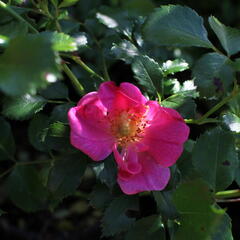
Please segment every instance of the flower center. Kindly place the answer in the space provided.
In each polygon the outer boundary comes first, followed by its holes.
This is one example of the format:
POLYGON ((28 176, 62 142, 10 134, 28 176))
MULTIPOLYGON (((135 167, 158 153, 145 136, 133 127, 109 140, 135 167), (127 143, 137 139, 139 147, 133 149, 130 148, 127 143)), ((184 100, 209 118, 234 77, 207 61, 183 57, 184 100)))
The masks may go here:
POLYGON ((129 111, 123 111, 114 116, 116 117, 109 121, 111 121, 111 131, 113 135, 117 138, 118 146, 123 147, 132 142, 134 142, 139 141, 142 137, 145 128, 148 124, 148 122, 145 118, 145 114, 136 113, 132 113, 129 111))

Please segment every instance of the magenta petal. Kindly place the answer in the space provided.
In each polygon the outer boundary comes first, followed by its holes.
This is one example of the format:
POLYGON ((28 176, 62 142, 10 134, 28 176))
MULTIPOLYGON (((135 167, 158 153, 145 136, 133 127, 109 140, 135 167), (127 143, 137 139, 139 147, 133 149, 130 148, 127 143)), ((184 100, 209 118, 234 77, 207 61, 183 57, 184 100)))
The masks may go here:
POLYGON ((99 89, 98 91, 99 97, 104 105, 109 111, 118 110, 126 110, 136 106, 140 104, 144 104, 146 103, 146 99, 141 93, 139 89, 132 84, 128 83, 123 83, 119 86, 121 87, 116 86, 114 82, 106 82, 101 84, 99 89))
POLYGON ((183 119, 178 118, 174 118, 176 117, 171 115, 166 111, 166 108, 161 109, 156 117, 151 122, 150 126, 146 129, 145 133, 146 139, 150 138, 151 140, 155 140, 157 145, 158 140, 159 141, 163 141, 171 143, 183 143, 188 139, 189 133, 189 128, 183 120, 183 119))
POLYGON ((105 113, 105 109, 99 100, 97 94, 93 93, 91 94, 87 94, 79 103, 77 107, 74 107, 69 110, 68 115, 70 125, 71 129, 71 134, 70 136, 71 144, 82 151, 90 157, 95 161, 102 160, 108 156, 112 151, 113 145, 115 140, 111 135, 109 129, 109 123, 106 118, 105 113))
POLYGON ((118 151, 115 144, 113 150, 114 156, 118 165, 119 170, 120 172, 124 172, 125 175, 131 174, 135 174, 139 173, 142 169, 142 167, 140 163, 139 162, 136 150, 134 146, 129 147, 122 150, 121 155, 118 151))
POLYGON ((153 157, 155 161, 163 167, 168 167, 174 165, 178 158, 179 158, 183 151, 183 144, 178 144, 170 143, 162 141, 163 142, 156 142, 155 140, 151 141, 153 142, 149 141, 149 151, 148 149, 149 154, 153 157))
POLYGON ((161 190, 165 188, 170 178, 170 170, 161 166, 154 161, 147 153, 139 153, 138 156, 142 164, 142 171, 138 174, 132 175, 128 177, 121 177, 121 174, 118 175, 118 183, 120 187, 125 194, 134 194, 145 191, 152 191, 156 190, 157 191, 161 190))
POLYGON ((124 82, 120 84, 120 89, 122 93, 130 99, 138 103, 139 104, 144 104, 148 101, 147 100, 142 94, 140 90, 136 86, 132 84, 127 82, 124 82))
POLYGON ((99 161, 104 159, 111 154, 113 145, 114 143, 112 139, 102 139, 100 140, 88 139, 75 134, 74 132, 71 132, 70 138, 71 142, 72 145, 80 150, 90 157, 92 159, 95 161, 99 161))

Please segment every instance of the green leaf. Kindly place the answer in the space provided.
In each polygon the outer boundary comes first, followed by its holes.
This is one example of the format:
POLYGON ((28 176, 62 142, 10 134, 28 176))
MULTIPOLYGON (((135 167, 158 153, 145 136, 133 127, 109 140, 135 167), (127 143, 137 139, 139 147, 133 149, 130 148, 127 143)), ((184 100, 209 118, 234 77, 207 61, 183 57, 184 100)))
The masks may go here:
POLYGON ((227 113, 222 116, 224 124, 232 131, 238 133, 240 133, 240 117, 239 117, 236 115, 232 113, 227 113))
POLYGON ((149 93, 156 95, 157 93, 162 94, 163 89, 162 82, 162 72, 160 67, 157 62, 147 56, 137 56, 139 57, 135 57, 135 59, 132 65, 132 69, 135 75, 135 77, 139 82, 142 86, 144 86, 149 93))
POLYGON ((195 116, 196 109, 196 105, 192 97, 187 96, 183 93, 180 92, 179 94, 175 94, 162 101, 162 106, 175 109, 181 114, 183 118, 187 118, 187 119, 196 117, 195 116))
POLYGON ((5 51, 0 57, 0 89, 8 95, 14 96, 21 95, 26 94, 24 93, 36 94, 37 89, 46 87, 48 83, 48 79, 47 77, 49 74, 55 77, 55 78, 60 75, 56 64, 55 55, 52 49, 51 39, 46 38, 46 36, 40 34, 36 34, 32 35, 28 34, 30 35, 19 36, 11 40, 10 40, 8 48, 5 51))
POLYGON ((23 120, 28 119, 38 112, 42 110, 45 105, 47 101, 43 97, 39 96, 33 96, 28 94, 22 95, 24 96, 13 98, 6 98, 3 105, 3 109, 2 113, 7 117, 11 119, 19 120, 23 120))
POLYGON ((127 210, 138 210, 138 198, 135 196, 126 196, 124 195, 115 199, 114 199, 106 210, 104 214, 104 216, 102 220, 102 232, 103 236, 112 236, 121 232, 129 229, 135 221, 135 220, 136 219, 127 217, 126 214, 127 210))
POLYGON ((229 132, 224 131, 219 127, 207 132, 200 136, 195 145, 193 152, 193 164, 194 166, 204 179, 214 191, 220 191, 225 189, 231 184, 234 179, 235 174, 235 170, 237 166, 237 154, 234 147, 234 139, 233 135, 229 132))
POLYGON ((120 1, 123 6, 123 8, 133 12, 141 16, 146 15, 152 12, 155 6, 155 5, 152 0, 132 0, 124 1, 126 0, 122 0, 120 1))
POLYGON ((110 202, 112 199, 111 193, 110 192, 108 188, 103 184, 96 184, 94 188, 92 192, 91 191, 90 200, 90 205, 91 205, 97 209, 106 207, 110 202))
POLYGON ((60 3, 59 8, 68 7, 69 7, 77 3, 79 0, 64 0, 60 3))
POLYGON ((113 47, 111 49, 112 54, 116 57, 114 58, 120 59, 124 61, 129 64, 133 62, 134 58, 139 55, 138 49, 130 42, 126 40, 123 40, 123 41, 117 44, 113 44, 113 47))
POLYGON ((14 38, 19 35, 23 35, 27 34, 28 30, 28 28, 26 24, 22 22, 13 20, 6 24, 1 24, 0 27, 0 35, 2 35, 9 38, 14 38))
POLYGON ((216 18, 212 16, 208 19, 211 27, 217 36, 228 55, 232 55, 240 51, 239 40, 240 42, 240 30, 226 26, 223 24, 216 18))
POLYGON ((56 51, 62 51, 67 52, 76 51, 77 49, 77 44, 75 40, 75 39, 68 35, 67 34, 54 32, 52 37, 53 49, 56 51))
POLYGON ((175 207, 172 203, 172 192, 168 191, 159 192, 155 191, 154 190, 153 195, 155 200, 157 204, 157 206, 162 217, 163 216, 169 219, 175 219, 177 216, 176 208, 175 207))
POLYGON ((65 103, 67 104, 62 104, 55 107, 52 112, 51 115, 51 119, 50 117, 51 122, 55 122, 57 121, 68 124, 68 119, 67 115, 70 108, 74 106, 74 104, 72 103, 65 103))
POLYGON ((38 173, 34 167, 31 166, 21 165, 16 166, 7 180, 7 187, 9 194, 10 198, 16 206, 28 212, 36 211, 42 209, 47 208, 48 193, 46 189, 43 185, 39 178, 38 173))
POLYGON ((232 228, 231 219, 227 214, 228 213, 225 213, 222 218, 220 223, 218 227, 214 232, 212 235, 212 240, 233 240, 233 238, 231 228, 232 228))
POLYGON ((105 159, 103 163, 101 164, 100 169, 98 176, 98 177, 102 183, 106 184, 109 188, 111 188, 116 184, 117 174, 117 168, 115 160, 113 156, 114 155, 110 155, 109 157, 105 159))
POLYGON ((174 239, 179 240, 193 239, 196 240, 208 240, 213 239, 209 236, 219 227, 222 217, 223 219, 224 210, 220 209, 216 209, 213 205, 213 198, 211 193, 206 184, 200 180, 198 179, 185 182, 179 187, 174 194, 173 201, 179 213, 179 219, 180 225, 175 235, 174 239))
POLYGON ((48 179, 48 183, 47 185, 49 190, 53 196, 55 198, 60 200, 65 197, 71 194, 73 194, 76 189, 79 185, 82 177, 86 169, 87 165, 87 160, 86 162, 87 157, 83 154, 81 154, 77 153, 77 154, 68 155, 64 155, 59 159, 57 159, 54 163, 54 165, 51 170, 48 179))
POLYGON ((160 8, 156 9, 148 18, 143 28, 144 38, 158 45, 179 46, 185 46, 189 47, 192 46, 201 47, 212 48, 212 44, 207 37, 207 32, 203 24, 203 19, 193 10, 187 7, 176 5, 165 5, 160 8))
POLYGON ((68 89, 66 85, 60 81, 56 82, 51 84, 39 94, 45 98, 50 99, 67 99, 68 97, 68 89))
POLYGON ((160 216, 154 215, 146 217, 145 217, 135 222, 135 224, 134 224, 126 235, 125 240, 144 240, 148 239, 155 240, 165 240, 165 231, 162 224, 160 216))
POLYGON ((65 126, 67 125, 61 122, 55 122, 51 124, 48 129, 48 135, 54 137, 65 137, 69 138, 69 126, 65 126))
POLYGON ((7 159, 12 159, 14 158, 15 150, 15 143, 10 124, 2 118, 0 116, 0 130, 1 134, 0 141, 0 160, 7 159))
POLYGON ((169 60, 163 63, 162 68, 162 69, 164 76, 166 76, 170 74, 173 74, 177 72, 181 72, 185 70, 189 69, 189 65, 188 64, 185 60, 181 59, 177 59, 173 60, 174 61, 169 60))
POLYGON ((240 94, 239 94, 236 96, 228 102, 228 105, 230 109, 231 113, 232 113, 238 116, 239 118, 240 116, 240 94))
POLYGON ((45 141, 44 143, 44 137, 47 133, 48 128, 49 124, 49 119, 46 115, 42 114, 37 114, 31 121, 28 128, 28 137, 31 144, 32 145, 38 150, 41 151, 48 151, 49 149, 49 147, 45 141))
POLYGON ((224 56, 217 53, 209 53, 204 55, 196 62, 196 63, 193 69, 193 76, 195 79, 195 83, 197 86, 197 88, 202 96, 211 97, 215 95, 219 92, 221 93, 222 92, 228 90, 234 80, 233 71, 229 65, 228 64, 228 58, 224 56))

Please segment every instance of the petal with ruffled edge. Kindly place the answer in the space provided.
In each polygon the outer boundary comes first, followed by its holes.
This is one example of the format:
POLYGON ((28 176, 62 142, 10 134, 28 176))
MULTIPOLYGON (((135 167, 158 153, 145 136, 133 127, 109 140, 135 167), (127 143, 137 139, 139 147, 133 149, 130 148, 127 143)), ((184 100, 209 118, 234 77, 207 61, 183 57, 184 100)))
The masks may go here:
POLYGON ((136 106, 140 104, 145 104, 148 100, 143 96, 141 92, 137 87, 130 83, 121 83, 120 86, 116 86, 114 82, 109 81, 101 84, 98 91, 99 97, 102 103, 109 111, 116 110, 126 110, 136 106))
POLYGON ((151 156, 146 153, 148 152, 142 152, 140 153, 136 153, 139 160, 141 163, 142 167, 142 171, 137 174, 130 175, 126 175, 122 174, 119 170, 118 179, 118 183, 120 187, 125 194, 134 194, 145 191, 154 191, 154 190, 158 191, 163 190, 166 186, 170 178, 170 170, 161 166, 154 161, 151 156))
POLYGON ((147 105, 150 107, 147 118, 150 119, 150 123, 149 127, 145 130, 145 134, 146 138, 151 138, 152 140, 161 141, 165 141, 169 143, 174 143, 178 144, 183 143, 188 139, 189 133, 189 128, 184 121, 184 120, 177 111, 173 109, 156 106, 156 103, 153 102, 147 105))
POLYGON ((73 146, 79 149, 94 160, 97 161, 102 160, 108 156, 112 151, 113 146, 115 141, 114 137, 110 134, 109 127, 109 123, 106 117, 106 109, 101 103, 96 92, 92 92, 84 96, 79 102, 77 107, 71 108, 68 113, 68 117, 71 129, 70 139, 73 146))
POLYGON ((138 174, 142 169, 142 167, 138 160, 138 158, 136 152, 137 148, 134 146, 132 146, 125 148, 122 149, 121 154, 119 153, 117 149, 117 145, 115 143, 113 150, 114 156, 116 161, 118 165, 119 171, 124 173, 124 175, 138 174))

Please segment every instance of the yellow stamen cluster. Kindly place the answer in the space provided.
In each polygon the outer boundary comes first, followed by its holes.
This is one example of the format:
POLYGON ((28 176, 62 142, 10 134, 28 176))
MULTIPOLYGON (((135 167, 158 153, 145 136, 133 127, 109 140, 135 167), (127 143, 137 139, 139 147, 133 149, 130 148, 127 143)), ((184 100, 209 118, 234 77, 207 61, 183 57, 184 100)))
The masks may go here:
POLYGON ((116 137, 119 147, 123 147, 130 143, 138 141, 142 138, 142 133, 143 135, 144 130, 148 124, 148 122, 145 118, 145 114, 133 113, 132 113, 128 111, 123 111, 116 114, 115 113, 115 117, 110 119, 111 125, 111 133, 116 137))

